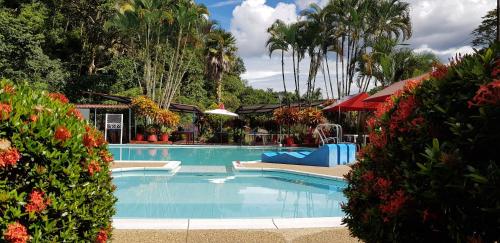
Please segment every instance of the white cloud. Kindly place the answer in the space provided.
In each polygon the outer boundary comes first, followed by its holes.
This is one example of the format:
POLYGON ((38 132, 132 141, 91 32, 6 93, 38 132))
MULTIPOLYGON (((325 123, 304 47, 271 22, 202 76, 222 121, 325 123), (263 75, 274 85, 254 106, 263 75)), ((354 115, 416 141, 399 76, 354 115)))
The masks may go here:
POLYGON ((426 45, 433 49, 442 51, 469 45, 472 38, 470 34, 481 22, 481 17, 496 6, 496 1, 488 0, 410 0, 411 14, 413 32, 413 36, 408 42, 412 44, 415 48, 426 45))
MULTIPOLYGON (((469 46, 472 38, 470 32, 481 23, 481 17, 496 6, 496 1, 490 0, 407 0, 410 4, 413 32, 413 37, 407 42, 420 53, 424 51, 434 53, 440 57, 442 61, 446 61, 457 53, 470 53, 473 49, 469 46)), ((234 9, 231 24, 231 31, 236 38, 240 54, 246 64, 247 72, 241 76, 247 80, 252 87, 264 89, 271 88, 275 90, 283 90, 281 71, 281 58, 277 55, 269 58, 266 51, 265 44, 268 37, 266 30, 278 18, 290 23, 297 21, 299 11, 305 8, 311 3, 326 4, 327 0, 296 0, 292 3, 278 3, 275 8, 267 5, 265 0, 245 0, 234 9)), ((290 57, 285 57, 285 76, 288 90, 293 92, 294 86, 292 66, 290 57)), ((303 60, 301 64, 301 91, 305 91, 309 60, 303 60)), ((323 75, 319 72, 315 83, 324 90, 323 75)), ((336 76, 333 62, 330 66, 331 78, 336 76)))
POLYGON ((434 54, 438 56, 441 60, 445 62, 451 58, 458 54, 470 54, 474 52, 473 48, 470 46, 464 46, 456 48, 449 48, 445 50, 437 50, 432 48, 427 45, 423 45, 418 48, 415 49, 415 52, 429 52, 434 54))
POLYGON ((315 3, 321 6, 325 6, 329 1, 330 0, 296 0, 295 3, 300 10, 305 9, 309 7, 311 5, 309 4, 315 3))
POLYGON ((233 17, 231 21, 231 25, 230 30, 236 39, 240 55, 244 57, 260 56, 266 54, 266 50, 265 43, 268 37, 267 30, 276 19, 280 19, 288 23, 293 22, 297 20, 297 10, 295 4, 278 3, 274 8, 266 4, 266 0, 245 0, 233 10, 233 17))

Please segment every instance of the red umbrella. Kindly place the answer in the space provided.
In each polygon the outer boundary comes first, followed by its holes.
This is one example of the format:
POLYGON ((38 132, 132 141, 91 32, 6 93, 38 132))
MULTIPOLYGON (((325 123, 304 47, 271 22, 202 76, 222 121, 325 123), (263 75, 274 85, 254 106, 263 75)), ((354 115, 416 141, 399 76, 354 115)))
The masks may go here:
POLYGON ((367 98, 369 96, 367 93, 363 92, 352 96, 347 99, 329 106, 323 109, 325 111, 371 111, 376 110, 379 103, 369 102, 363 102, 363 100, 367 98))
POLYGON ((362 101, 369 102, 384 102, 387 98, 395 93, 399 90, 403 89, 407 82, 412 81, 421 81, 427 79, 430 75, 431 74, 427 73, 416 77, 404 80, 394 83, 388 86, 382 90, 367 98, 362 101))

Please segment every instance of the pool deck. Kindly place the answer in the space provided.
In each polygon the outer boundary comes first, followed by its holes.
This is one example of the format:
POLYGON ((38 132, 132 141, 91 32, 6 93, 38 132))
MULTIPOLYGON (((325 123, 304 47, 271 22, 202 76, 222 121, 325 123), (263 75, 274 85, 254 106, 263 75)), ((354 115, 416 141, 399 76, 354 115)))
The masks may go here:
POLYGON ((313 228, 309 229, 290 229, 268 230, 113 230, 112 242, 138 243, 141 242, 153 243, 158 242, 165 242, 212 243, 236 243, 240 242, 249 243, 278 243, 283 242, 304 243, 308 242, 323 243, 342 243, 361 242, 349 235, 349 231, 345 228, 313 228))

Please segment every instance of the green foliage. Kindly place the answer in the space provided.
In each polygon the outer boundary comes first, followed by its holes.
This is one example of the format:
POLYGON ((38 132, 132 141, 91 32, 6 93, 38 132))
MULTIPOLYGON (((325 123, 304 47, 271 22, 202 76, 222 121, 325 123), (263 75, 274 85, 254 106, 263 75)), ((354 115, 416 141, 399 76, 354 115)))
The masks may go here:
POLYGON ((32 242, 104 242, 111 228, 111 217, 115 214, 114 205, 116 199, 113 195, 114 188, 109 172, 112 159, 102 135, 82 119, 81 115, 75 107, 66 103, 67 99, 62 95, 33 90, 26 85, 14 87, 7 80, 1 80, 0 101, 2 105, 0 129, 0 213, 0 229, 2 241, 13 241, 17 236, 9 235, 9 230, 16 221, 26 228, 32 242), (17 151, 21 158, 6 157, 7 151, 17 151), (5 106, 12 106, 10 112, 5 106))
POLYGON ((497 45, 451 63, 450 67, 439 66, 431 74, 432 78, 417 87, 415 83, 410 83, 403 92, 395 96, 376 112, 376 118, 369 120, 371 143, 361 151, 361 158, 346 177, 349 183, 345 193, 349 202, 342 207, 346 214, 344 221, 355 236, 367 242, 492 242, 500 240, 500 190, 500 171, 497 146, 500 142, 500 46, 497 45))
POLYGON ((472 39, 472 44, 475 46, 480 46, 478 47, 486 46, 490 45, 492 43, 496 40, 497 30, 497 9, 494 9, 490 11, 483 17, 483 19, 481 23, 472 33, 474 37, 473 41, 472 39))

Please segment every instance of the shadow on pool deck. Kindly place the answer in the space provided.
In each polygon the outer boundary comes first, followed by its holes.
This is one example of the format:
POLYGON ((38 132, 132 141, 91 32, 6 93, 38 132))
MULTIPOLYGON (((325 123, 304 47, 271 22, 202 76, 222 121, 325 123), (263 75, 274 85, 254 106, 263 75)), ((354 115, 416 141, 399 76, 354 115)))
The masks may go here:
POLYGON ((281 242, 300 243, 312 242, 316 243, 341 243, 360 242, 355 238, 351 237, 347 228, 316 228, 312 229, 292 229, 270 230, 191 230, 187 231, 173 230, 114 230, 113 235, 112 242, 136 243, 141 242, 153 243, 156 242, 168 242, 209 243, 235 243, 239 242, 246 243, 277 243, 281 242))

